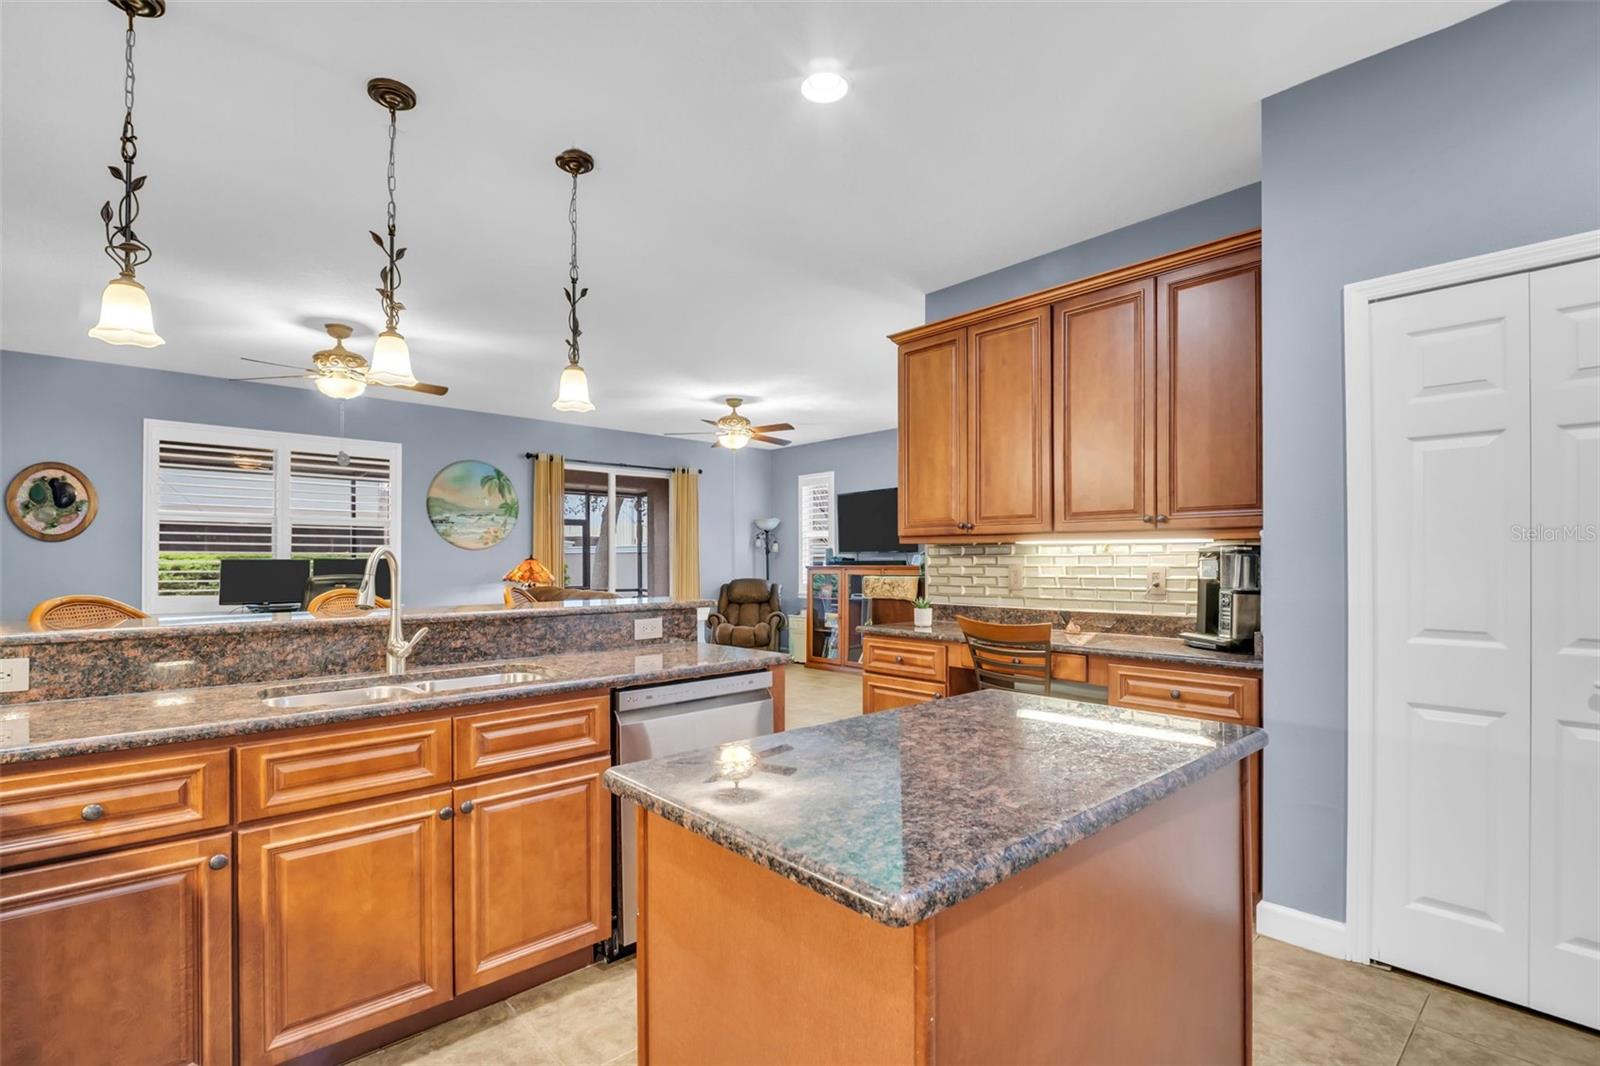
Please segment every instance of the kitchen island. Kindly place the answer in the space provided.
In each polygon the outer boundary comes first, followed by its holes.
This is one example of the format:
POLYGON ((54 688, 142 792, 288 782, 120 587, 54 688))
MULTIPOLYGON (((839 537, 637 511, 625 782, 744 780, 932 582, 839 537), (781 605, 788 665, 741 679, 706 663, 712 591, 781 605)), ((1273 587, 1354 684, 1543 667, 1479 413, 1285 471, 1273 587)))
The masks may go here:
POLYGON ((1246 758, 1267 743, 1258 728, 986 691, 741 743, 612 768, 604 778, 611 791, 639 802, 639 1055, 641 1063, 828 1062, 1248 1062, 1252 930, 1246 758))

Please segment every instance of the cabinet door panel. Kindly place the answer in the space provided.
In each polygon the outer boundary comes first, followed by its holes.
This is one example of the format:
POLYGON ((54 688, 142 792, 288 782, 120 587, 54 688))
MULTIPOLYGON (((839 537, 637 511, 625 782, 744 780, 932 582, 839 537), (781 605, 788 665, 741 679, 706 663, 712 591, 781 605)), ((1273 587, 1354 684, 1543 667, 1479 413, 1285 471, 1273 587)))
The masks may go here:
POLYGON ((947 692, 943 684, 863 673, 863 713, 868 714, 886 711, 943 698, 947 692))
POLYGON ((900 535, 905 542, 915 542, 920 536, 959 535, 967 519, 966 360, 964 331, 955 331, 901 349, 899 356, 899 481, 900 535))
POLYGON ((452 998, 451 823, 438 816, 452 802, 448 788, 430 794, 327 814, 302 817, 239 832, 239 1024, 241 1062, 281 1062, 452 998))
POLYGON ((0 1062, 47 1066, 92 1063, 203 1063, 224 1066, 232 1059, 232 870, 210 868, 209 859, 232 853, 228 833, 142 848, 0 875, 0 1062))
POLYGON ((1259 529, 1262 511, 1260 353, 1260 252, 1252 249, 1162 275, 1157 280, 1157 513, 1165 516, 1161 529, 1259 529))
POLYGON ((1084 294, 1056 305, 1054 346, 1055 412, 1055 529, 1085 531, 1151 529, 1146 517, 1155 514, 1155 315, 1154 280, 1147 279, 1084 294))
POLYGON ((1049 312, 1041 308, 1010 315, 972 327, 968 333, 969 482, 968 486, 970 533, 1014 534, 1047 531, 1051 528, 1050 401, 1049 312))
POLYGON ((454 790, 458 814, 455 856, 457 896, 456 989, 459 994, 600 941, 611 933, 611 803, 600 777, 610 765, 610 758, 598 758, 562 767, 525 773, 454 790))

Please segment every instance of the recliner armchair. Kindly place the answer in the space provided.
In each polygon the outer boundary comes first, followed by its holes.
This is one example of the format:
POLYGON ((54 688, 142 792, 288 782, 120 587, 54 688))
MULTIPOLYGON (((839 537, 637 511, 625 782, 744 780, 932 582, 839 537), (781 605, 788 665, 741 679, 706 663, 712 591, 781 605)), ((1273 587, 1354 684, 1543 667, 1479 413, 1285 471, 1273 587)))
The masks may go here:
POLYGON ((780 607, 781 586, 755 578, 741 578, 723 585, 719 593, 717 609, 706 618, 707 638, 710 643, 732 646, 778 650, 782 633, 787 621, 780 607))

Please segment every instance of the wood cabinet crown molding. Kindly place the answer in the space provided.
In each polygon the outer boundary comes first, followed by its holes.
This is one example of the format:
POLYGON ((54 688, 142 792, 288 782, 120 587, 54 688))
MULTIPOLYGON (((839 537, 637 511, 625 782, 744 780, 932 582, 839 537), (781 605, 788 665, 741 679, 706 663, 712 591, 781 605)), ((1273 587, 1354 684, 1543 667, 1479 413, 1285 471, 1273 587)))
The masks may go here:
POLYGON ((899 346, 976 324, 1000 316, 1045 306, 1092 290, 1173 270, 1208 259, 1260 246, 1261 230, 1257 228, 1227 237, 1027 294, 996 304, 963 312, 957 315, 890 334, 888 338, 899 346))

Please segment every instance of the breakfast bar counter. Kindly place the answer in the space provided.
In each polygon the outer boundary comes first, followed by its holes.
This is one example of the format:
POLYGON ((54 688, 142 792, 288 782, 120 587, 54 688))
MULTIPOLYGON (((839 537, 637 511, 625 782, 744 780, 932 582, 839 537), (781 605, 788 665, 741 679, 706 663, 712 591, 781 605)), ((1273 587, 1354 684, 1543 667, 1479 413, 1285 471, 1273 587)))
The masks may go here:
POLYGON ((611 791, 640 803, 640 1062, 814 1061, 945 1062, 1007 1061, 1249 1061, 1250 827, 1243 761, 1267 743, 1258 728, 986 691, 613 769, 604 779, 611 791), (688 999, 718 1004, 718 1024, 705 1024, 688 999))

